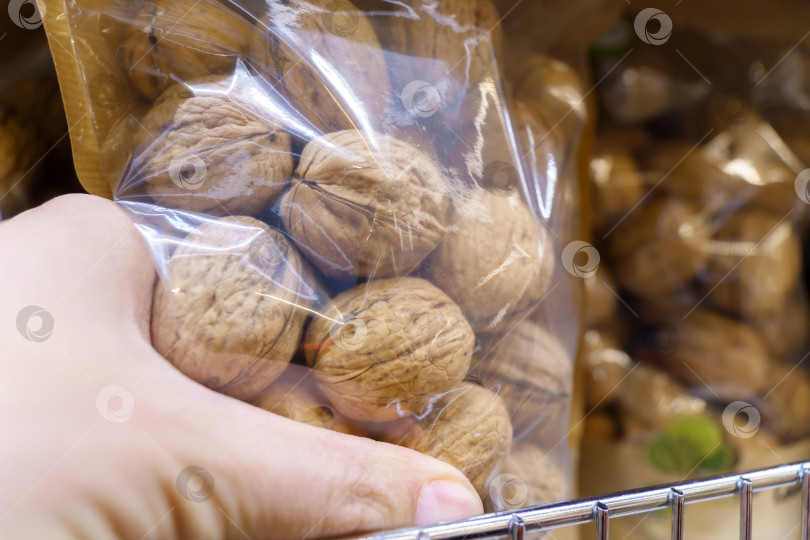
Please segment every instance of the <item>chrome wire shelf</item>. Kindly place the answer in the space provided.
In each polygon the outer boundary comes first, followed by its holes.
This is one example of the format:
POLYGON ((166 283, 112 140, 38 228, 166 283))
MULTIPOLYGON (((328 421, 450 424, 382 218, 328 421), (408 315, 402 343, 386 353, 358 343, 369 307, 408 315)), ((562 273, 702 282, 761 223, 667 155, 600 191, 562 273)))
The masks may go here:
POLYGON ((810 540, 810 461, 770 468, 624 492, 608 495, 551 504, 513 511, 481 516, 461 521, 444 523, 428 527, 399 530, 366 537, 381 540, 425 540, 507 538, 523 540, 524 534, 595 522, 597 540, 608 540, 610 519, 668 508, 672 509, 672 540, 683 538, 685 505, 721 498, 740 497, 740 539, 751 540, 753 507, 752 502, 753 493, 788 486, 801 485, 801 540, 810 540))

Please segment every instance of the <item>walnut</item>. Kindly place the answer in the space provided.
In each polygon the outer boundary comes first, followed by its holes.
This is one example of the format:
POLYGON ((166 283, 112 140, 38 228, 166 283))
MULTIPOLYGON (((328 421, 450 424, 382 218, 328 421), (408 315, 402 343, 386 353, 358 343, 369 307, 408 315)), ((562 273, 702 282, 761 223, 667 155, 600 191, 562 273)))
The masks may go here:
POLYGON ((250 399, 264 389, 284 371, 297 348, 309 306, 316 296, 309 273, 300 257, 282 234, 251 218, 233 217, 204 223, 180 242, 166 268, 163 282, 156 287, 152 315, 152 338, 154 347, 186 375, 216 391, 241 399, 250 399))
POLYGON ((6 218, 30 206, 30 188, 36 177, 30 169, 38 157, 39 145, 32 135, 16 117, 4 111, 0 111, 0 219, 6 218))
POLYGON ((595 330, 588 330, 584 337, 581 356, 584 367, 585 375, 584 387, 587 406, 589 410, 599 407, 606 407, 612 404, 618 397, 623 381, 631 367, 632 360, 610 336, 595 330))
POLYGON ((758 318, 782 310, 787 298, 796 288, 801 270, 801 246, 793 227, 784 217, 759 211, 744 211, 732 215, 723 223, 715 237, 716 245, 711 256, 703 282, 709 301, 715 306, 734 315, 740 315, 746 318, 758 318))
POLYGON ((360 435, 358 428, 352 425, 345 419, 333 411, 328 401, 318 393, 311 376, 307 373, 303 376, 297 375, 288 377, 285 373, 284 380, 276 381, 253 402, 256 406, 278 415, 306 424, 348 434, 360 435))
POLYGON ((755 405, 762 414, 762 425, 779 437, 782 442, 791 443, 806 438, 810 433, 810 376, 801 366, 791 369, 781 366, 776 366, 769 371, 767 390, 765 396, 755 405))
POLYGON ((633 293, 646 298, 669 294, 672 290, 693 280, 705 267, 709 255, 707 247, 708 235, 705 219, 697 205, 675 198, 657 198, 632 212, 608 238, 610 255, 614 265, 614 274, 624 288, 633 293))
POLYGON ((433 404, 431 412, 412 430, 402 437, 391 442, 408 447, 452 465, 466 475, 483 499, 487 494, 486 484, 492 472, 505 455, 512 441, 512 429, 506 409, 498 396, 486 389, 474 384, 464 383, 447 392, 433 404))
POLYGON ((251 95, 263 90, 254 79, 222 80, 208 78, 189 86, 176 85, 163 94, 143 120, 142 126, 149 135, 134 153, 130 170, 117 190, 125 197, 127 190, 145 186, 146 191, 159 205, 216 215, 239 214, 257 215, 266 209, 289 185, 293 166, 290 137, 270 114, 251 102, 251 95))
POLYGON ((497 59, 502 39, 499 14, 490 0, 417 0, 408 4, 391 2, 384 0, 355 0, 356 4, 369 14, 369 20, 376 30, 381 44, 385 50, 394 94, 406 112, 419 122, 434 116, 444 125, 458 130, 472 122, 479 110, 483 95, 496 93, 497 59))
POLYGON ((522 322, 504 336, 485 336, 481 340, 485 345, 474 355, 471 373, 482 385, 497 393, 503 400, 512 419, 512 424, 519 433, 540 428, 554 421, 567 422, 567 407, 571 395, 573 380, 573 361, 561 343, 541 326, 527 320, 522 322))
POLYGON ((510 321, 509 316, 535 306, 548 290, 554 267, 553 241, 544 226, 539 223, 517 195, 503 196, 477 189, 468 202, 455 210, 451 218, 453 229, 439 244, 430 262, 429 272, 433 281, 458 303, 475 329, 481 331, 491 331, 502 328, 510 321))
POLYGON ((645 178, 632 156, 614 141, 599 140, 590 161, 590 174, 592 190, 591 199, 591 206, 593 225, 599 231, 607 232, 620 220, 633 211, 646 191, 645 178))
POLYGON ((788 295, 781 306, 776 311, 759 313, 746 320, 763 339, 774 358, 789 361, 795 361, 803 356, 808 340, 808 334, 807 330, 810 326, 810 309, 806 295, 797 290, 795 294, 788 295))
POLYGON ((506 510, 511 510, 560 501, 566 497, 567 483, 565 476, 546 452, 536 445, 523 442, 512 447, 500 467, 500 473, 489 486, 488 497, 485 501, 486 512, 496 512, 506 510))
POLYGON ((386 277, 410 273, 434 247, 447 229, 450 205, 447 189, 440 172, 428 156, 408 144, 384 135, 377 135, 367 140, 360 131, 349 130, 327 135, 308 144, 303 151, 292 187, 281 200, 281 217, 285 228, 310 260, 329 277, 362 276, 386 277))
POLYGON ((707 401, 691 396, 683 386, 663 372, 642 364, 636 364, 630 370, 625 378, 618 396, 623 426, 628 432, 638 434, 647 434, 665 429, 671 422, 679 417, 702 414, 707 410, 707 401))
POLYGON ((414 278, 374 280, 336 296, 320 317, 313 320, 306 334, 307 363, 311 366, 322 391, 339 412, 352 419, 363 421, 391 421, 410 414, 421 414, 432 398, 461 382, 468 370, 475 340, 472 330, 460 310, 449 297, 425 280, 414 278))
POLYGON ((269 12, 259 21, 251 43, 252 58, 266 78, 278 88, 291 105, 309 125, 299 133, 306 141, 318 135, 358 127, 364 130, 379 129, 388 113, 391 96, 390 82, 383 52, 372 27, 364 14, 347 0, 291 0, 283 2, 268 2, 269 12))
POLYGON ((686 317, 677 328, 679 344, 670 358, 661 359, 661 365, 670 373, 676 376, 702 395, 728 400, 743 399, 755 395, 766 387, 768 373, 771 368, 770 357, 764 342, 750 326, 705 310, 697 310, 686 317))
POLYGON ((239 55, 246 51, 253 27, 234 12, 211 0, 150 0, 127 27, 128 34, 123 38, 118 52, 124 71, 128 73, 136 89, 149 100, 153 100, 175 80, 185 81, 209 74, 222 74, 232 70, 239 55))

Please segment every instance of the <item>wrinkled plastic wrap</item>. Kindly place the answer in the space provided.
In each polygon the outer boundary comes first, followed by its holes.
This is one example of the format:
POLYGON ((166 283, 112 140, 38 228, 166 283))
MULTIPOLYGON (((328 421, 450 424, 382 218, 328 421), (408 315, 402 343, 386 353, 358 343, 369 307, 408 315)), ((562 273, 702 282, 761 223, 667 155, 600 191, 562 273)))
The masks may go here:
POLYGON ((80 189, 72 168, 68 131, 56 76, 39 12, 32 3, 17 8, 16 3, 12 3, 0 19, 0 219, 5 219, 59 194, 80 189))
POLYGON ((501 11, 489 1, 288 0, 284 1, 131 1, 49 2, 46 23, 70 116, 77 121, 71 134, 79 177, 91 192, 112 197, 130 213, 151 248, 159 276, 154 292, 151 331, 154 347, 187 376, 216 391, 314 426, 411 447, 463 470, 492 512, 563 499, 570 493, 572 474, 568 436, 574 359, 581 330, 581 277, 562 266, 562 249, 580 235, 577 152, 586 122, 583 82, 565 62, 528 50, 512 60, 516 75, 504 79, 501 59, 509 37, 501 32, 501 11))
MULTIPOLYGON (((810 373, 806 362, 810 327, 803 253, 810 199, 807 193, 806 115, 806 49, 792 39, 756 38, 749 32, 712 31, 682 22, 688 14, 671 5, 671 11, 633 9, 624 20, 596 40, 592 48, 593 67, 602 81, 597 90, 601 109, 596 143, 591 158, 591 226, 601 265, 587 286, 588 325, 582 357, 589 414, 584 438, 581 477, 583 496, 733 471, 767 467, 810 458, 810 373)), ((796 492, 757 495, 754 537, 776 539, 788 537, 799 518, 796 492)), ((688 512, 686 536, 697 538, 735 538, 739 510, 736 500, 697 505, 688 512)), ((669 538, 671 516, 665 511, 616 521, 610 532, 629 538, 669 538)))

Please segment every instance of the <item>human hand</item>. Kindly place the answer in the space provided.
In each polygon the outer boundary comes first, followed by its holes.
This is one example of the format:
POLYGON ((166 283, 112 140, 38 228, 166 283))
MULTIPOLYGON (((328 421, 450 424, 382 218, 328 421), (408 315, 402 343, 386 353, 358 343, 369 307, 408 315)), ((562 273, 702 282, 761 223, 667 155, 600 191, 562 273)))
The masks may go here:
POLYGON ((110 201, 84 195, 63 196, 0 225, 0 426, 3 436, 0 452, 0 537, 65 539, 228 538, 292 538, 334 536, 466 517, 482 512, 481 501, 463 475, 450 466, 410 450, 300 424, 211 391, 183 376, 149 345, 149 320, 154 273, 147 247, 125 214, 110 201))

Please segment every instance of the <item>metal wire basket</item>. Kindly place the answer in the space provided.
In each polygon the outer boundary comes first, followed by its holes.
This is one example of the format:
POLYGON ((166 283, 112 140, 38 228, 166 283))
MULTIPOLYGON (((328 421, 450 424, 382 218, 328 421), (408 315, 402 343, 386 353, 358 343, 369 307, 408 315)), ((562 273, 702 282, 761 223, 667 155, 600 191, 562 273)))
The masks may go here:
POLYGON ((429 527, 408 529, 378 534, 367 538, 386 540, 421 540, 507 538, 521 540, 526 533, 546 531, 562 527, 596 522, 596 537, 601 540, 609 539, 609 523, 611 518, 651 512, 667 508, 672 508, 672 539, 683 539, 685 505, 736 496, 740 496, 740 539, 750 540, 752 535, 752 493, 789 486, 801 486, 801 540, 810 540, 810 461, 788 465, 635 490, 597 497, 570 501, 477 517, 461 521, 445 523, 429 527))

